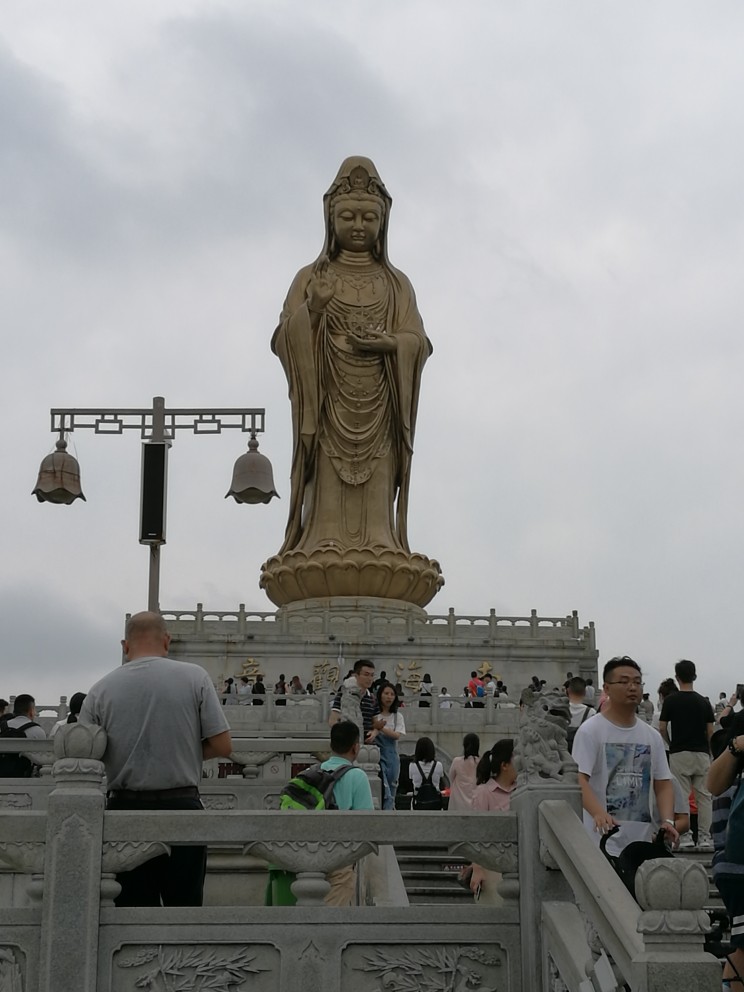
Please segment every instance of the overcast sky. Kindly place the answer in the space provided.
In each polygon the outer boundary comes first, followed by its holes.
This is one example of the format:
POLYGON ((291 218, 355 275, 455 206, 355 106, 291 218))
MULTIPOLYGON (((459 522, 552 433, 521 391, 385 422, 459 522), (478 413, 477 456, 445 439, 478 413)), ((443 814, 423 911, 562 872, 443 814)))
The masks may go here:
POLYGON ((124 614, 146 607, 147 550, 138 545, 140 439, 75 432, 69 445, 81 462, 86 503, 40 506, 30 494, 41 457, 53 449, 49 407, 139 407, 161 394, 170 406, 264 406, 268 419, 260 449, 272 459, 281 502, 250 508, 223 499, 246 435, 178 436, 170 457, 168 544, 163 550, 161 604, 164 610, 272 608, 258 587, 260 564, 282 544, 289 495, 290 419, 284 374, 268 346, 289 281, 323 244, 321 198, 345 155, 370 155, 394 199, 389 245, 391 260, 412 279, 434 353, 423 374, 408 530, 412 548, 440 560, 447 583, 428 611, 561 616, 576 608, 583 624, 595 621, 601 661, 626 652, 642 663, 653 689, 683 655, 699 664, 699 689, 713 695, 744 680, 740 639, 742 580, 742 343, 744 8, 740 2, 533 2, 386 0, 366 4, 331 0, 126 0, 5 0, 0 13, 0 249, 3 443, 0 696, 29 690, 42 702, 83 689, 116 664, 124 614))

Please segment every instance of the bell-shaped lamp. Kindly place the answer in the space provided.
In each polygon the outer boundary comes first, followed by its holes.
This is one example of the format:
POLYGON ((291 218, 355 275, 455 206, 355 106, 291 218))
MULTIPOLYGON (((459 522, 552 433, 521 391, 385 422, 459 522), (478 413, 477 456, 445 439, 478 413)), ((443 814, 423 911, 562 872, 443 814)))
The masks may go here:
POLYGON ((32 492, 40 503, 45 501, 57 504, 71 504, 79 498, 85 501, 80 482, 80 470, 78 462, 72 455, 67 452, 67 444, 65 440, 61 439, 56 442, 56 451, 48 455, 42 460, 35 489, 32 492))
POLYGON ((258 442, 255 435, 251 435, 248 445, 248 451, 239 457, 235 462, 231 486, 225 498, 232 496, 236 502, 249 504, 268 503, 274 497, 280 498, 274 487, 273 470, 269 459, 258 452, 258 442))

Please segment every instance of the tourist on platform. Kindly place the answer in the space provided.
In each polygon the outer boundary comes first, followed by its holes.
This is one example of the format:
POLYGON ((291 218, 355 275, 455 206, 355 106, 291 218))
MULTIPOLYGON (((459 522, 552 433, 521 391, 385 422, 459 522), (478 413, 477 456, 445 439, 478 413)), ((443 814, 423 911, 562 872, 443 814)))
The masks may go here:
MULTIPOLYGON (((343 775, 335 784, 333 788, 334 800, 339 810, 373 810, 373 802, 370 784, 366 774, 362 768, 355 767, 343 775)), ((320 765, 323 770, 333 771, 343 765, 356 763, 360 747, 360 739, 359 728, 355 723, 341 720, 330 728, 330 744, 333 755, 320 765)), ((325 904, 338 907, 350 906, 353 902, 356 882, 356 870, 353 864, 327 874, 327 880, 332 887, 324 899, 325 904)))
POLYGON ((693 689, 696 678, 696 667, 692 661, 683 658, 675 666, 675 672, 680 692, 669 695, 665 700, 659 717, 659 731, 662 737, 669 745, 669 760, 671 771, 677 778, 686 794, 694 792, 698 813, 698 836, 697 849, 701 851, 712 851, 713 845, 710 831, 712 814, 711 795, 706 786, 706 782, 710 761, 710 740, 714 731, 714 716, 710 702, 693 689))
POLYGON ((225 705, 229 703, 236 703, 237 688, 236 688, 234 680, 232 677, 228 677, 225 682, 223 690, 223 695, 222 704, 225 705))
POLYGON ((722 713, 728 706, 728 704, 725 692, 720 692, 719 697, 714 707, 714 717, 716 722, 719 722, 719 719, 722 713))
POLYGON ((252 694, 252 686, 248 677, 244 675, 240 677, 237 686, 237 693, 240 704, 245 705, 251 704, 249 698, 252 694))
POLYGON ((419 688, 419 708, 430 708, 431 704, 432 689, 433 689, 431 676, 427 673, 425 673, 419 688))
POLYGON ((275 684, 274 688, 275 704, 277 706, 286 706, 287 685, 284 673, 280 674, 279 679, 275 684))
MULTIPOLYGON (((42 727, 36 722, 36 708, 34 696, 24 693, 15 697, 12 716, 4 721, 0 730, 0 735, 8 735, 8 731, 21 731, 28 740, 46 740, 46 734, 42 727)), ((38 756, 32 753, 7 753, 0 756, 0 777, 30 777, 37 773, 42 763, 38 756)))
POLYGON ((493 675, 489 675, 485 683, 485 692, 488 697, 495 698, 498 694, 498 690, 497 683, 493 675))
POLYGON ((578 767, 585 829, 598 846, 601 837, 618 824, 620 831, 607 841, 608 854, 617 855, 629 842, 652 840, 651 787, 655 793, 662 829, 671 843, 677 845, 679 836, 674 824, 674 798, 670 772, 660 734, 637 717, 636 709, 642 694, 643 684, 640 666, 629 656, 611 658, 603 669, 603 688, 608 700, 604 709, 577 729, 573 744, 572 755, 578 767))
POLYGON ((375 740, 380 750, 380 765, 383 788, 383 800, 382 809, 387 810, 394 809, 400 769, 398 742, 401 737, 405 736, 405 722, 403 716, 399 711, 399 700, 393 686, 388 682, 379 687, 376 697, 380 723, 378 733, 375 740))
POLYGON ((291 680, 289 688, 289 693, 292 695, 307 695, 306 690, 302 684, 299 676, 295 675, 291 680))
POLYGON ((346 678, 334 697, 329 718, 330 726, 342 720, 349 720, 358 726, 366 744, 376 743, 376 739, 381 724, 377 717, 377 704, 371 688, 375 672, 374 663, 367 659, 359 659, 354 665, 350 676, 346 678))
POLYGON ((0 727, 10 718, 12 714, 8 712, 9 702, 10 701, 0 698, 0 727))
POLYGON ((416 797, 423 782, 431 777, 431 782, 436 790, 440 790, 440 784, 444 776, 444 770, 441 762, 436 759, 435 745, 429 737, 422 737, 417 740, 413 759, 409 765, 409 773, 414 793, 413 808, 416 809, 416 797))
POLYGON ((395 687, 396 694, 399 700, 401 709, 405 706, 404 699, 405 693, 401 682, 396 682, 394 687, 395 687))
POLYGON ((567 684, 566 691, 570 711, 569 728, 577 728, 589 718, 595 714, 594 709, 586 702, 585 691, 586 685, 584 679, 578 676, 570 679, 567 684))
POLYGON ((265 685, 263 681, 263 677, 260 673, 256 678, 252 688, 252 706, 261 706, 265 703, 263 697, 266 693, 265 685))
MULTIPOLYGON (((496 742, 491 749, 484 754, 478 763, 476 771, 477 784, 474 790, 472 809, 479 812, 509 812, 511 796, 516 783, 517 773, 513 761, 514 741, 506 737, 496 742)), ((470 884, 471 890, 481 902, 491 905, 500 904, 503 900, 496 890, 501 880, 501 873, 490 871, 474 863, 470 884)))
POLYGON ((439 695, 439 705, 440 709, 448 709, 452 708, 453 704, 452 698, 446 687, 441 687, 439 695))
POLYGON ((381 685, 382 685, 388 682, 387 675, 385 670, 381 670, 379 676, 374 681, 371 687, 371 691, 376 695, 381 685))
MULTIPOLYGON (((126 661, 95 684, 86 697, 80 713, 80 724, 102 725, 108 737, 103 759, 108 787, 107 810, 203 810, 198 791, 204 759, 230 756, 232 748, 228 722, 209 676, 201 666, 168 658, 170 635, 160 613, 142 612, 129 617, 122 646, 126 661)), ((116 906, 202 906, 207 847, 173 845, 170 854, 159 855, 133 870, 116 875, 122 890, 115 900, 116 906)))
POLYGON ((463 756, 457 756, 452 760, 449 771, 450 793, 448 811, 466 811, 472 809, 473 795, 476 785, 476 770, 479 758, 480 741, 478 735, 474 733, 467 733, 463 739, 463 756))
POLYGON ((642 698, 638 706, 638 714, 645 723, 652 725, 654 716, 654 705, 650 698, 649 693, 644 693, 642 698))
POLYGON ((734 723, 735 719, 738 714, 735 710, 737 703, 741 702, 738 691, 732 694, 726 705, 721 712, 718 719, 722 729, 730 730, 734 723))
POLYGON ((471 676, 468 685, 468 690, 472 707, 477 708, 483 708, 484 704, 485 688, 483 681, 476 671, 471 671, 471 676))
POLYGON ((594 706, 594 701, 596 697, 596 692, 594 687, 592 678, 588 678, 584 681, 586 682, 585 689, 585 701, 590 705, 594 706))
POLYGON ((314 682, 308 682, 306 686, 306 693, 309 695, 315 695, 315 689, 313 683, 314 682))
POLYGON ((55 736, 61 726, 68 724, 77 722, 81 708, 87 694, 78 691, 71 696, 69 704, 69 712, 67 716, 61 719, 54 724, 50 731, 49 736, 51 738, 55 736))

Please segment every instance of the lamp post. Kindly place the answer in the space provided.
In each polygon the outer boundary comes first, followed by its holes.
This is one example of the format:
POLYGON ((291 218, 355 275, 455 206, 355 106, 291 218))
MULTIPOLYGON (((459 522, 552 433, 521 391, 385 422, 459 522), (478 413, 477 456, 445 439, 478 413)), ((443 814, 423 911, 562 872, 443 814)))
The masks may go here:
POLYGON ((235 464, 231 487, 226 496, 233 496, 236 502, 267 503, 276 495, 270 461, 258 452, 256 435, 264 431, 265 410, 261 408, 166 408, 164 397, 154 397, 152 408, 103 409, 89 408, 51 409, 51 431, 59 434, 55 452, 42 460, 34 494, 40 502, 71 504, 76 499, 86 500, 81 490, 79 466, 76 459, 66 451, 65 435, 79 429, 89 429, 98 434, 119 435, 128 430, 138 430, 142 439, 141 509, 139 542, 150 547, 148 610, 159 611, 160 546, 166 543, 167 455, 177 430, 190 430, 195 434, 219 434, 228 429, 237 429, 250 434, 248 452, 239 457, 235 464))

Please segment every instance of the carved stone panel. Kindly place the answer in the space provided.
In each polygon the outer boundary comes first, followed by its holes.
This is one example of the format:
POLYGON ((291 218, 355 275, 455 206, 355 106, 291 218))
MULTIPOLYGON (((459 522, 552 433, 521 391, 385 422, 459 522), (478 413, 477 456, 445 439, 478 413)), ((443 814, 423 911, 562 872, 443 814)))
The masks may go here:
POLYGON ((123 945, 113 956, 111 992, 133 992, 137 989, 146 989, 150 992, 170 992, 173 988, 183 992, 195 992, 208 989, 212 992, 280 992, 280 956, 278 950, 270 945, 254 944, 195 944, 123 945))
POLYGON ((0 842, 0 861, 8 865, 18 872, 30 874, 41 874, 44 870, 44 862, 45 844, 35 842, 0 842))
POLYGON ((17 947, 8 945, 0 945, 0 992, 26 992, 27 987, 26 980, 26 967, 25 956, 17 947))
POLYGON ((419 945, 406 944, 348 945, 342 954, 342 976, 341 987, 356 992, 390 992, 394 990, 414 990, 418 992, 463 992, 467 989, 476 989, 480 992, 509 992, 510 988, 506 951, 500 945, 454 944, 419 945))
POLYGON ((9 809, 20 810, 25 809, 30 810, 32 807, 32 799, 30 794, 26 793, 4 793, 0 795, 0 809, 9 809))

